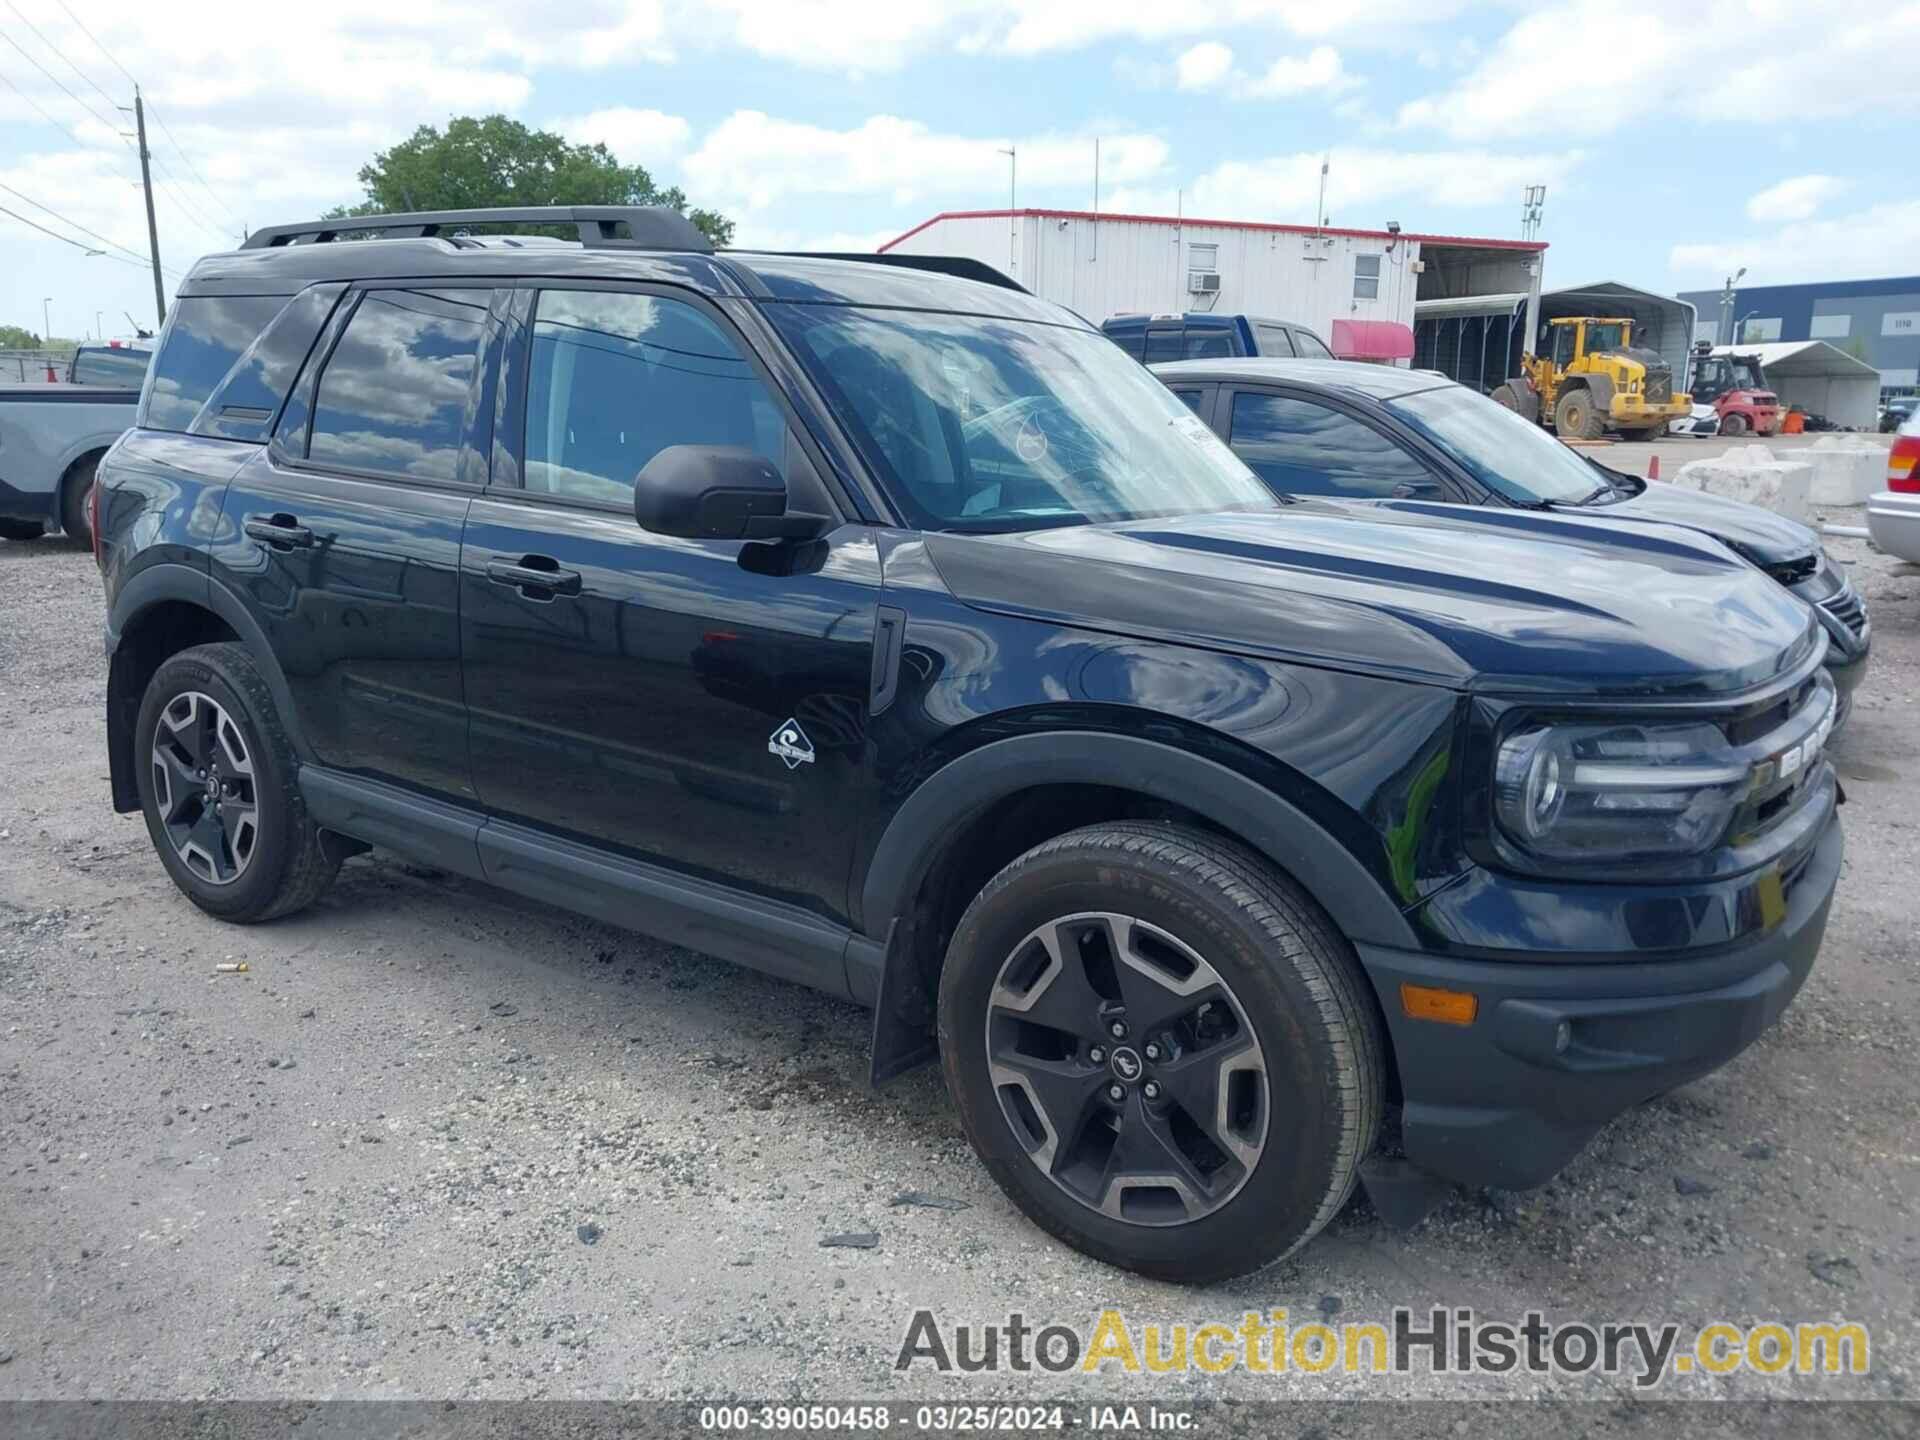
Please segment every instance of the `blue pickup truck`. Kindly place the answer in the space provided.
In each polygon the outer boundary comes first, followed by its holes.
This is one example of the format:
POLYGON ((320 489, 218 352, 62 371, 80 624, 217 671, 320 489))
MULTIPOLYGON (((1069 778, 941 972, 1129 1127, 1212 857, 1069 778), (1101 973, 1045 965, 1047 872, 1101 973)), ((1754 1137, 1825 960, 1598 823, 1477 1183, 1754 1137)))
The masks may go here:
POLYGON ((1334 359, 1333 353, 1313 330, 1294 322, 1240 314, 1192 312, 1181 314, 1119 314, 1102 323, 1101 331, 1135 358, 1151 365, 1179 360, 1256 356, 1287 358, 1334 359))
POLYGON ((132 423, 151 352, 143 348, 116 345, 79 347, 63 382, 0 386, 0 540, 32 540, 53 528, 62 528, 73 543, 90 545, 87 499, 100 457, 132 423))

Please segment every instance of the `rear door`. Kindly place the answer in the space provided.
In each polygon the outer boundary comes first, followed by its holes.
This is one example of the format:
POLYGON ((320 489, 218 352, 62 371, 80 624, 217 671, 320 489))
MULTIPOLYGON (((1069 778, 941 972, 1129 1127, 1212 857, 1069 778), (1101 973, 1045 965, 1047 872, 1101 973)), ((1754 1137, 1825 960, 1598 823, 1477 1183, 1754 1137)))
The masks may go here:
POLYGON ((475 784, 494 816, 844 918, 853 831, 865 764, 865 726, 880 575, 877 549, 868 527, 846 524, 808 545, 689 540, 648 533, 634 520, 633 478, 660 449, 679 444, 742 444, 775 461, 788 477, 792 509, 836 513, 807 445, 731 319, 708 300, 670 287, 584 284, 531 289, 518 300, 491 487, 469 512, 461 566, 463 651, 475 784))
POLYGON ((239 594, 266 634, 285 673, 304 736, 321 764, 459 800, 472 800, 459 660, 458 557, 465 514, 484 481, 492 411, 485 352, 497 331, 488 318, 494 292, 486 287, 381 285, 359 287, 344 295, 269 444, 236 475, 228 491, 219 538, 212 548, 213 577, 239 594))

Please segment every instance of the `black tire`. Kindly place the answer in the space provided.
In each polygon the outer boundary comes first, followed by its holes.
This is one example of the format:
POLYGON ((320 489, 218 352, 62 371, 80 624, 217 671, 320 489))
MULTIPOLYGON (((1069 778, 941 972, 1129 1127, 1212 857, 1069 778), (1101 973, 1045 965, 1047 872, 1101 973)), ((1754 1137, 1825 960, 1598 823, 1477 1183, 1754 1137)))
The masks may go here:
MULTIPOLYGON (((1203 1284, 1256 1270, 1289 1254, 1317 1233, 1345 1205, 1377 1134, 1385 1085, 1383 1037, 1376 1009, 1351 949, 1316 903, 1295 883, 1237 844, 1169 824, 1118 822, 1079 829, 1028 850, 994 877, 964 913, 949 948, 939 990, 938 1029, 945 1077, 970 1141, 1001 1187, 1040 1228, 1092 1257, 1160 1279, 1203 1284), (1259 1151, 1234 1188, 1193 1219, 1190 1206, 1148 1221, 1103 1211, 1056 1180, 1017 1131, 1002 1093, 990 1069, 991 1005, 1035 928, 1089 912, 1115 912, 1162 931, 1204 957, 1250 1025, 1263 1065, 1259 1151)), ((1146 1112, 1145 1083, 1116 1110, 1115 1131, 1146 1112)), ((1078 1143, 1070 1140, 1045 1147, 1056 1158, 1078 1143)), ((1109 1198, 1121 1193, 1104 1177, 1093 1182, 1109 1198)), ((1099 1053, 1083 1049, 1071 1059, 1077 1065, 1099 1053)), ((1096 1089, 1110 1077, 1094 1067, 1096 1089)))
POLYGON ((25 542, 40 538, 46 532, 44 523, 35 521, 0 519, 0 539, 25 542))
POLYGON ((92 541, 89 517, 89 500, 101 456, 97 454, 81 458, 71 466, 62 480, 60 504, 60 513, 63 530, 69 542, 83 549, 91 549, 92 541))
POLYGON ((1746 417, 1738 412, 1731 412, 1721 418, 1720 435, 1729 438, 1740 438, 1746 435, 1749 428, 1746 417))
MULTIPOLYGON (((146 690, 135 727, 134 763, 141 804, 156 851, 176 884, 202 911, 237 924, 267 921, 295 912, 312 903, 328 886, 340 866, 340 853, 326 845, 307 812, 296 782, 297 765, 266 684, 247 649, 237 643, 220 643, 189 648, 163 661, 146 690), (178 847, 165 819, 154 751, 163 716, 192 707, 209 699, 235 723, 251 773, 249 785, 256 818, 235 875, 222 883, 203 873, 178 847)), ((222 855, 231 866, 240 854, 237 845, 222 855)))
POLYGON ((1555 405, 1554 426, 1556 433, 1563 438, 1598 439, 1603 435, 1604 422, 1594 406, 1591 394, 1583 387, 1563 390, 1555 405))
POLYGON ((1491 393, 1490 398, 1500 405, 1527 420, 1534 422, 1537 418, 1537 406, 1530 391, 1524 399, 1519 389, 1510 383, 1498 385, 1491 393))

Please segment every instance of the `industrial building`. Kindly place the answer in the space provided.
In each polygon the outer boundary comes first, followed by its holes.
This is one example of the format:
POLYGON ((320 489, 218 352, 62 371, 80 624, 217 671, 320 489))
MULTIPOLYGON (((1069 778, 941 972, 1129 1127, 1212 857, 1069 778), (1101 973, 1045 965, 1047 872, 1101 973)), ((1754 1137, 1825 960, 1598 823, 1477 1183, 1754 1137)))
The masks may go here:
MULTIPOLYGON (((1520 297, 1523 314, 1538 297, 1545 242, 1411 233, 1393 227, 1375 230, 1042 209, 943 212, 879 248, 883 252, 970 257, 1001 268, 1041 297, 1066 305, 1096 325, 1120 313, 1206 311, 1267 316, 1307 325, 1343 352, 1342 337, 1352 335, 1354 345, 1373 345, 1393 325, 1407 338, 1398 358, 1409 356, 1417 301, 1494 294, 1520 297)), ((1391 358, 1347 350, 1351 358, 1391 358)))
POLYGON ((1696 337, 1717 344, 1729 328, 1741 345, 1820 340, 1863 361, 1879 372, 1882 395, 1920 391, 1920 275, 1883 279, 1735 288, 1725 308, 1721 289, 1685 292, 1679 296, 1697 309, 1696 337))

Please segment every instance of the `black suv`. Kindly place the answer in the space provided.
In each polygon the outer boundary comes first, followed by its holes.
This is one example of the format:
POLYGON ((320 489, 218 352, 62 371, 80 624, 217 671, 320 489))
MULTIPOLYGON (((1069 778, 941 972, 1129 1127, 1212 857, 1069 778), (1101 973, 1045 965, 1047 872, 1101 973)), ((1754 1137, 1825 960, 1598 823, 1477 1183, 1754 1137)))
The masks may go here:
POLYGON ((378 217, 274 229, 194 266, 169 317, 138 417, 99 470, 97 548, 108 596, 109 742, 114 805, 143 812, 161 861, 194 904, 226 920, 265 921, 314 901, 345 856, 373 845, 870 1004, 876 1082, 937 1055, 968 1134, 999 1182, 1041 1227, 1094 1255, 1165 1278, 1206 1279, 1258 1267, 1311 1237, 1362 1179, 1389 1218, 1417 1216, 1439 1178, 1526 1187, 1553 1175, 1611 1115, 1725 1062, 1781 1012, 1814 962, 1841 858, 1824 632, 1788 593, 1702 535, 1521 511, 1504 520, 1277 498, 1172 394, 1087 324, 969 261, 717 253, 671 211, 540 210, 378 217), (577 243, 468 234, 485 223, 576 227, 577 243), (1388 1105, 1404 1152, 1374 1153, 1388 1105))

